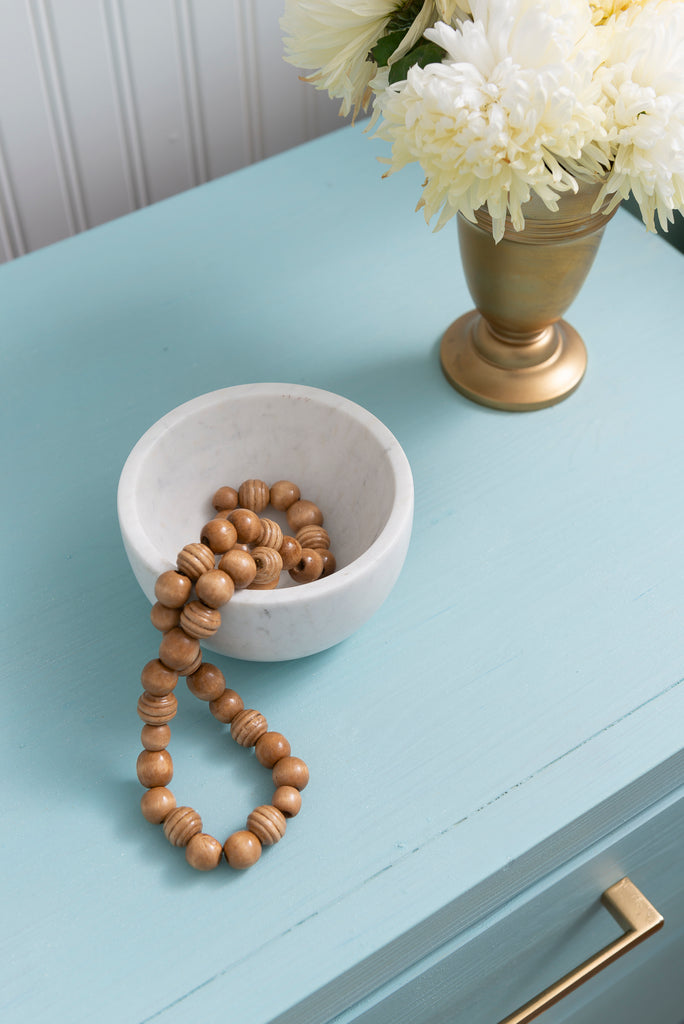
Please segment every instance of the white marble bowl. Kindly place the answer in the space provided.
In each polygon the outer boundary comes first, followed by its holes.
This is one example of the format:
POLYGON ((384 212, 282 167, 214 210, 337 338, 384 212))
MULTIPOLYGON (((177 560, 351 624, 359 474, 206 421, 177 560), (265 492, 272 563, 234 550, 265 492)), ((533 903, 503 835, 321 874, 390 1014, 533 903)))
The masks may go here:
MULTIPOLYGON (((149 601, 154 603, 154 582, 160 573, 173 566, 183 545, 198 540, 202 525, 214 515, 211 499, 218 486, 238 487, 245 478, 261 478, 269 484, 284 478, 297 482, 303 496, 317 503, 323 511, 337 565, 335 574, 312 583, 297 585, 283 572, 278 589, 271 591, 238 591, 222 612, 221 629, 202 645, 221 654, 252 661, 290 660, 327 649, 352 634, 379 608, 395 583, 406 556, 413 518, 413 482, 408 460, 392 433, 368 411, 344 398, 322 390, 298 385, 267 383, 231 387, 203 395, 176 408, 151 427, 134 447, 123 468, 118 489, 118 516, 125 549, 135 575, 149 601)), ((270 509, 262 514, 286 524, 285 519, 270 509)))

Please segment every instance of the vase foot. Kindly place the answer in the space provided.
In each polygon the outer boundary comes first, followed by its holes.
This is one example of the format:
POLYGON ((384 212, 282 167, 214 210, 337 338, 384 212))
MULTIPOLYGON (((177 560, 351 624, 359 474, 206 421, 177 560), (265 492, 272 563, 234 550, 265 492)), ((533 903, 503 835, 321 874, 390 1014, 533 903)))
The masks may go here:
POLYGON ((564 320, 560 320, 544 330, 530 343, 507 342, 493 334, 480 314, 475 309, 456 320, 443 334, 440 352, 441 364, 446 377, 453 387, 468 398, 482 405, 509 411, 530 411, 554 405, 570 395, 577 388, 585 373, 587 358, 585 346, 578 332, 564 320))

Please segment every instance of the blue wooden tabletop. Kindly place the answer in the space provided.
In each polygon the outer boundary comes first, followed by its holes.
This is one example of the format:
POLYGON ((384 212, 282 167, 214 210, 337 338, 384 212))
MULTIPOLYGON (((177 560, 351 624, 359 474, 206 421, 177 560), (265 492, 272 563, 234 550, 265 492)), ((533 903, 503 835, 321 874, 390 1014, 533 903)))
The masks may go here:
MULTIPOLYGON (((408 171, 382 182, 381 147, 356 126, 0 267, 4 577, 2 621, 2 771, 0 1017, 3 1021, 134 1024, 224 1019, 246 1023, 326 1021, 681 783, 684 700, 684 350, 681 311, 684 257, 621 211, 610 224, 590 278, 567 316, 587 341, 590 368, 576 395, 552 409, 526 414, 501 413, 469 403, 448 386, 438 364, 438 339, 451 321, 470 308, 453 225, 434 235, 414 212, 421 177, 408 171), (256 664, 216 658, 232 686, 282 730, 312 769, 303 809, 282 842, 248 872, 194 873, 138 811, 139 671, 159 644, 118 535, 115 498, 119 473, 133 444, 162 413, 203 392, 251 381, 289 381, 330 389, 367 407, 395 433, 411 461, 417 491, 414 534, 403 574, 381 611, 348 642, 298 663, 256 664)), ((233 746, 181 683, 173 746, 176 796, 201 811, 207 831, 226 835, 271 794, 267 773, 233 746)))

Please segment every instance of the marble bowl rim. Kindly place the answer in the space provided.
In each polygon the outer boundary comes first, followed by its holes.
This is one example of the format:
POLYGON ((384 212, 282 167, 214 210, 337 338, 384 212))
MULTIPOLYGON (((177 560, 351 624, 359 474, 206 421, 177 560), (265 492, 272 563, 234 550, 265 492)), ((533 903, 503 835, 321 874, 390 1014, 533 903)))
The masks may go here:
POLYGON ((230 604, 278 607, 311 602, 317 595, 329 597, 373 573, 375 567, 391 554, 393 547, 404 535, 407 519, 413 520, 414 484, 409 461, 398 440, 385 424, 367 409, 349 399, 328 390, 307 385, 269 382, 235 385, 202 394, 177 406, 165 414, 149 427, 132 448, 122 468, 117 491, 117 509, 120 528, 128 544, 152 574, 158 575, 174 564, 153 544, 136 515, 135 495, 143 462, 161 437, 181 424, 189 415, 236 398, 253 395, 302 398, 344 412, 358 423, 379 442, 390 465, 395 487, 395 493, 388 517, 378 536, 369 547, 352 561, 327 577, 305 586, 278 588, 268 591, 236 590, 230 604))

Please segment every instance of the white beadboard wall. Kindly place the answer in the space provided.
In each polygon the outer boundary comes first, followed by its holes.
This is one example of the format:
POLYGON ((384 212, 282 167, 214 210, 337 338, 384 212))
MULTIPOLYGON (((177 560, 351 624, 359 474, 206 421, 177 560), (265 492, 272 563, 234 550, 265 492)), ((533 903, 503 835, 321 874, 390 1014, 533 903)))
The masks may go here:
POLYGON ((5 261, 179 192, 341 126, 337 103, 298 80, 298 71, 284 62, 279 22, 284 0, 0 0, 0 261, 5 261))

